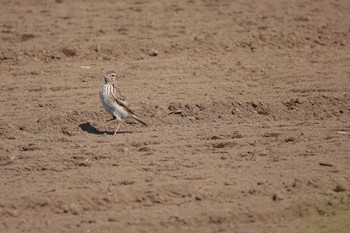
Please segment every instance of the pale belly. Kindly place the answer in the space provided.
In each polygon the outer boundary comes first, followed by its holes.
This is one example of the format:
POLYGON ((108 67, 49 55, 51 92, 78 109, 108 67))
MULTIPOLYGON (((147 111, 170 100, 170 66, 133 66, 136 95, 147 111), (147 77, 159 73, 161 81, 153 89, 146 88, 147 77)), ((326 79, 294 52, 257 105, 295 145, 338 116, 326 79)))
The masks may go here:
POLYGON ((115 102, 110 100, 108 96, 103 94, 105 90, 106 87, 104 86, 100 92, 100 100, 102 104, 106 111, 117 118, 117 120, 122 121, 124 121, 128 116, 129 115, 127 111, 121 106, 115 102))

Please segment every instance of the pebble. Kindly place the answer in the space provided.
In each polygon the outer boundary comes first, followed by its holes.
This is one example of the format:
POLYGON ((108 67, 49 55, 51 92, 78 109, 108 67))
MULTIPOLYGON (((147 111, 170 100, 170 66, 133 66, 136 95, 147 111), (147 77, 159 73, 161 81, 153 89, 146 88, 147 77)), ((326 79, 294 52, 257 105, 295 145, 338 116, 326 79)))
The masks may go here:
POLYGON ((147 152, 151 151, 151 148, 146 146, 144 147, 142 147, 138 149, 138 151, 143 152, 147 152))
POLYGON ((158 50, 154 49, 151 49, 149 52, 149 56, 152 56, 153 57, 158 55, 159 54, 158 50))
POLYGON ((117 218, 113 217, 109 217, 108 220, 108 222, 117 222, 118 221, 117 218))
POLYGON ((343 187, 344 186, 337 184, 339 185, 335 185, 337 186, 332 190, 335 192, 342 192, 347 190, 343 187))
POLYGON ((73 215, 80 215, 82 210, 80 206, 74 203, 73 202, 70 206, 70 209, 73 215))
POLYGON ((62 51, 67 57, 71 57, 76 55, 76 51, 73 49, 65 47, 65 48, 62 49, 62 51))
POLYGON ((282 196, 279 192, 275 192, 277 193, 273 194, 272 199, 274 201, 284 200, 283 199, 283 194, 282 196))
POLYGON ((247 142, 248 144, 253 146, 256 145, 256 141, 255 140, 251 140, 247 142))

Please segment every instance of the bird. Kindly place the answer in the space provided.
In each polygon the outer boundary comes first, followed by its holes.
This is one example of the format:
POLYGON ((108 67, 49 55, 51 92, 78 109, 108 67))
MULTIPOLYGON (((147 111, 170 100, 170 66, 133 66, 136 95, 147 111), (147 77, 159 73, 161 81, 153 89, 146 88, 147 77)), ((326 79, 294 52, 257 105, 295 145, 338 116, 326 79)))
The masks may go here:
POLYGON ((123 122, 127 119, 133 119, 147 127, 147 123, 135 114, 134 110, 130 107, 125 98, 118 87, 117 82, 118 77, 116 71, 107 71, 104 75, 104 84, 99 92, 100 100, 104 108, 108 113, 112 115, 112 119, 106 121, 117 120, 117 127, 115 131, 114 130, 114 135, 116 135, 120 127, 122 122, 123 122))

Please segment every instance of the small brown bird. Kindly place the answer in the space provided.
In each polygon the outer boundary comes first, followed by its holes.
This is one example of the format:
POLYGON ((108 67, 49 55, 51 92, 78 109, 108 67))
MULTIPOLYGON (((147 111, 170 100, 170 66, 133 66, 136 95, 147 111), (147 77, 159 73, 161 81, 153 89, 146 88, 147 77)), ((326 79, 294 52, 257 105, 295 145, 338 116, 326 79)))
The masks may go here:
POLYGON ((118 88, 116 80, 117 76, 116 72, 112 71, 108 71, 104 76, 105 83, 99 93, 101 102, 106 111, 111 114, 113 118, 108 121, 117 119, 118 123, 114 135, 115 135, 120 127, 120 122, 124 122, 126 119, 130 118, 135 120, 141 123, 145 126, 147 125, 141 118, 137 116, 128 104, 118 88))

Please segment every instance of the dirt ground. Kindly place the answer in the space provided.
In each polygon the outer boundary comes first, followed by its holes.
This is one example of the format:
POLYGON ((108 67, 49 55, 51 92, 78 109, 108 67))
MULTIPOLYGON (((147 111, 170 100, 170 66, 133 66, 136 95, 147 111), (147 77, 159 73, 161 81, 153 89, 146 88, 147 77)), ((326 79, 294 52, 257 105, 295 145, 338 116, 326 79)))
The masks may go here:
POLYGON ((179 1, 163 0, 97 1, 69 0, 1 0, 0 15, 0 174, 0 232, 236 232, 240 233, 267 232, 350 232, 350 0, 183 0, 179 1), (120 75, 118 82, 123 93, 136 112, 148 123, 149 128, 129 121, 116 136, 112 135, 116 125, 100 105, 98 93, 103 83, 103 73, 113 69, 120 75))

